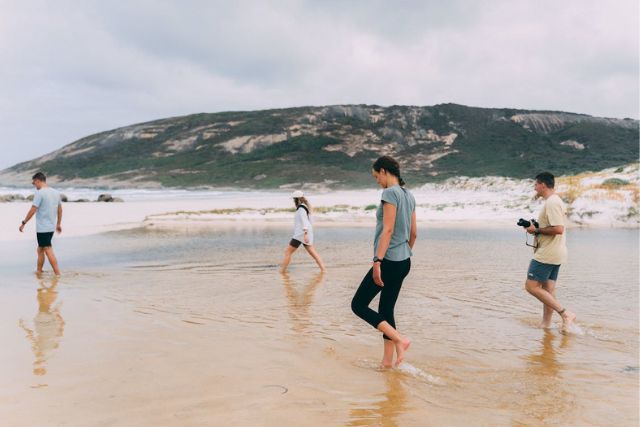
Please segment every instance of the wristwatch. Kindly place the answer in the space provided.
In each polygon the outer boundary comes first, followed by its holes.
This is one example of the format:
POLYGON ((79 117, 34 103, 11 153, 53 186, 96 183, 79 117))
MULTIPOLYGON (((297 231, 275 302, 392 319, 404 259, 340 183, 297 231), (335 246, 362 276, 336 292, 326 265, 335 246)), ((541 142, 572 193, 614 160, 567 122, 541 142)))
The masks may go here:
POLYGON ((374 256, 373 259, 373 263, 380 262, 381 264, 382 260, 383 259, 381 259, 376 256, 374 256))
POLYGON ((23 219, 23 221, 21 221, 22 225, 26 225, 26 223, 23 219))

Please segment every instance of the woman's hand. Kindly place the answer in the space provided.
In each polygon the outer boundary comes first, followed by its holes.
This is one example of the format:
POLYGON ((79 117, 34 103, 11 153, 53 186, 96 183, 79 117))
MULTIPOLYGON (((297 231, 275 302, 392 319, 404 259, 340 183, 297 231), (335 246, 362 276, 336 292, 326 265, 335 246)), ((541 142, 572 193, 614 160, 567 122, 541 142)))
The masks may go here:
POLYGON ((380 262, 376 262, 374 263, 373 264, 373 280, 375 284, 381 287, 385 287, 381 277, 381 264, 380 262))
POLYGON ((305 229, 304 236, 304 242, 305 244, 309 244, 309 239, 307 231, 305 229))

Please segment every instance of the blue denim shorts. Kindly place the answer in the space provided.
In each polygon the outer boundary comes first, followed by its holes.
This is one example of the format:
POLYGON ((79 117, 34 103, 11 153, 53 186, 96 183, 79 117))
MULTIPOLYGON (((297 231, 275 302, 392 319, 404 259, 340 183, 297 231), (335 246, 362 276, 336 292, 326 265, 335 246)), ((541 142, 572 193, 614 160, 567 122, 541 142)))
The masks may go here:
POLYGON ((543 263, 537 261, 532 259, 530 263, 529 268, 527 274, 527 279, 536 281, 541 282, 546 282, 549 280, 556 281, 559 273, 560 265, 547 264, 543 263))

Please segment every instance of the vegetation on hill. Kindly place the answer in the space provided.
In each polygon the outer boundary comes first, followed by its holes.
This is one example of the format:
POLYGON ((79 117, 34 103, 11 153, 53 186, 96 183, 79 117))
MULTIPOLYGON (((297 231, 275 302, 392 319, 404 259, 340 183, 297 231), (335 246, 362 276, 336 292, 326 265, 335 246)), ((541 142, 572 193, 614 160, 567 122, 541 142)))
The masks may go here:
POLYGON ((370 167, 374 159, 383 154, 393 155, 402 162, 404 179, 414 185, 456 176, 502 176, 519 178, 530 177, 542 170, 564 175, 628 164, 638 160, 638 120, 606 119, 571 113, 477 108, 453 104, 445 104, 428 107, 392 106, 349 106, 305 107, 262 111, 197 114, 134 125, 86 137, 45 156, 16 165, 0 173, 0 184, 15 175, 41 170, 63 182, 89 184, 97 178, 106 179, 116 185, 142 185, 154 183, 172 187, 217 186, 272 188, 295 184, 316 183, 339 187, 370 186, 370 167))

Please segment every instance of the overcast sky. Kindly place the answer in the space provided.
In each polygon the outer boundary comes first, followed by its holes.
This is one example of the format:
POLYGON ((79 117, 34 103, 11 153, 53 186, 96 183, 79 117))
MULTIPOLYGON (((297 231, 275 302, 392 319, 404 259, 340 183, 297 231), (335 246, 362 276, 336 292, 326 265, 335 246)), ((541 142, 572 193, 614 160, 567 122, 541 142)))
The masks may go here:
POLYGON ((639 116, 639 8, 637 0, 425 1, 275 1, 63 1, 0 0, 0 169, 49 152, 89 134, 143 121, 190 113, 349 103, 430 105, 447 102, 486 107, 506 107, 559 110, 618 118, 639 116))

